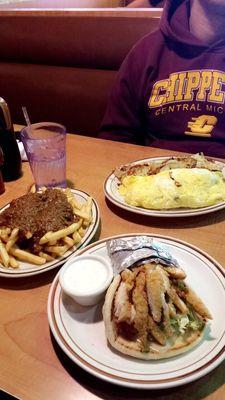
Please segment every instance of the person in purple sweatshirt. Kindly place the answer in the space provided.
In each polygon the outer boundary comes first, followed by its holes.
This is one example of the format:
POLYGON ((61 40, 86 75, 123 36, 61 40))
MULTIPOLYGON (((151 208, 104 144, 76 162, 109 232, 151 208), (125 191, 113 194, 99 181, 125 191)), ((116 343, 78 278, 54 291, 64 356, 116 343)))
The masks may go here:
POLYGON ((164 7, 159 29, 140 40, 127 56, 121 67, 107 107, 106 113, 101 126, 99 137, 106 139, 145 145, 162 148, 193 153, 202 152, 206 155, 225 158, 225 0, 167 0, 164 7))
POLYGON ((129 0, 127 7, 135 8, 156 7, 163 7, 164 0, 129 0))

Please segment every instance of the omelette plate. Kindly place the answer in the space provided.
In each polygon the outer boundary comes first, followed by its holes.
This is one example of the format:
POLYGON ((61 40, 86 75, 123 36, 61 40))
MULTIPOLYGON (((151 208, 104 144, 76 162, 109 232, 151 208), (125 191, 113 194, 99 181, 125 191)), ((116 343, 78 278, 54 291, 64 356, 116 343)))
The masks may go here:
MULTIPOLYGON (((119 207, 126 210, 134 213, 143 215, 147 216, 160 217, 184 217, 200 215, 209 213, 217 211, 221 209, 225 208, 225 201, 218 203, 214 205, 205 207, 197 208, 185 208, 166 210, 159 210, 147 209, 140 207, 130 205, 126 203, 124 199, 120 194, 118 189, 120 182, 113 172, 105 179, 104 188, 104 192, 107 199, 114 204, 119 207)), ((157 161, 164 161, 169 159, 173 156, 168 156, 166 157, 162 157, 148 158, 134 161, 128 165, 132 166, 138 164, 139 164, 157 161)))

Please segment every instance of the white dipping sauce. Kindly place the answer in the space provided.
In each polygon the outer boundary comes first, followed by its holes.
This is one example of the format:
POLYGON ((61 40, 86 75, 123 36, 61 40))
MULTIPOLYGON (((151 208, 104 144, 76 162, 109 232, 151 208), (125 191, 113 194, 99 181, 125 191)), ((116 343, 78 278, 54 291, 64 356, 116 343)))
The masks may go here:
POLYGON ((79 304, 85 306, 89 306, 97 304, 102 298, 106 290, 110 284, 113 278, 113 270, 110 262, 100 256, 87 254, 87 255, 78 256, 72 259, 69 259, 61 269, 59 275, 59 281, 64 292, 75 300, 79 304))
POLYGON ((74 260, 74 262, 70 264, 69 268, 66 269, 63 275, 63 280, 66 287, 69 292, 74 292, 78 295, 86 294, 94 292, 100 290, 106 281, 109 275, 108 271, 105 264, 100 261, 96 259, 87 258, 85 259, 80 259, 74 260))

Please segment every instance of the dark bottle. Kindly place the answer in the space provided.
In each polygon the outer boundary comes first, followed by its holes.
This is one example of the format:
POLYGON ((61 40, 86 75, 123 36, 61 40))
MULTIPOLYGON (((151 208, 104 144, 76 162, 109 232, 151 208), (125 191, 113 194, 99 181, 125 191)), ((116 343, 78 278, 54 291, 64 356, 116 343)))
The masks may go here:
MULTIPOLYGON (((0 172, 0 194, 4 193, 5 189, 5 187, 3 179, 1 169, 0 172)), ((0 147, 0 168, 3 164, 3 159, 4 161, 2 149, 0 147)))
POLYGON ((22 165, 21 158, 18 146, 14 132, 13 126, 8 106, 4 99, 0 97, 0 113, 1 111, 0 120, 0 146, 3 152, 4 161, 1 169, 4 181, 10 181, 15 180, 21 176, 22 172, 22 165))

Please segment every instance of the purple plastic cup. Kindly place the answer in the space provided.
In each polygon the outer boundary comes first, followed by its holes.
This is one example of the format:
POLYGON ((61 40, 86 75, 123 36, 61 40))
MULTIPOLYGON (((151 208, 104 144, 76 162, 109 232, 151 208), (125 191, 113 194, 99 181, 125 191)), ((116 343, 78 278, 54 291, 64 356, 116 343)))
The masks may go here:
POLYGON ((60 187, 65 188, 66 186, 66 129, 64 126, 57 123, 47 122, 39 122, 26 127, 21 132, 21 139, 23 143, 31 169, 34 177, 35 183, 37 189, 44 186, 47 187, 60 187))

